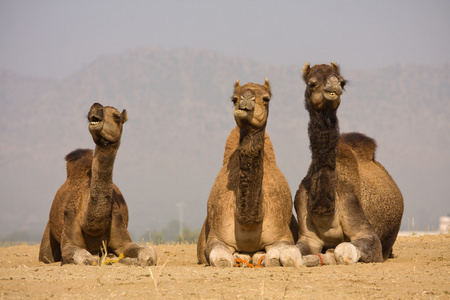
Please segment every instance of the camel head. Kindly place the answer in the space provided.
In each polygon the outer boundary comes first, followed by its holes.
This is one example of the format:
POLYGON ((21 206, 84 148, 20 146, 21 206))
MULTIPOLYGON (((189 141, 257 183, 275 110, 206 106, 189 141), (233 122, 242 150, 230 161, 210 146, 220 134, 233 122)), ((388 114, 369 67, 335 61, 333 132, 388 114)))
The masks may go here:
POLYGON ((340 67, 335 63, 331 61, 331 65, 316 65, 311 68, 308 62, 303 66, 303 78, 307 86, 306 88, 305 95, 306 108, 311 112, 313 111, 318 112, 329 110, 336 111, 340 104, 341 98, 339 97, 343 94, 344 87, 347 81, 340 75, 340 67))
POLYGON ((119 142, 121 137, 123 125, 128 119, 126 110, 123 110, 121 114, 116 108, 109 106, 105 106, 105 107, 98 103, 94 103, 91 107, 89 113, 88 112, 89 129, 94 141, 98 145, 105 146, 111 144, 119 142))
POLYGON ((234 93, 231 99, 234 105, 234 115, 237 125, 242 129, 256 130, 265 126, 267 121, 269 109, 269 103, 271 96, 271 88, 267 77, 264 84, 262 85, 252 83, 248 83, 241 87, 239 80, 236 81, 234 88, 234 93))

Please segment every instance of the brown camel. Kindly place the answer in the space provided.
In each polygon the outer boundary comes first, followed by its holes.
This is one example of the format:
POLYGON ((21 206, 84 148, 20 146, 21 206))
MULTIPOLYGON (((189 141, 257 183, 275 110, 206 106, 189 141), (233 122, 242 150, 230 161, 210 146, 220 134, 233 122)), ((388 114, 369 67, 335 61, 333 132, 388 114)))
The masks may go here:
POLYGON ((243 258, 257 265, 265 251, 265 255, 261 266, 300 266, 302 262, 301 252, 295 246, 298 225, 292 212, 292 200, 288 183, 276 164, 273 147, 269 137, 265 131, 268 115, 271 92, 270 84, 266 78, 264 85, 249 83, 243 86, 237 81, 234 87, 234 92, 232 99, 234 106, 234 115, 237 127, 232 130, 226 142, 223 164, 210 193, 207 206, 207 216, 198 240, 197 254, 199 263, 221 267, 236 266, 235 257, 243 258))
POLYGON ((120 143, 123 125, 127 120, 127 113, 124 109, 121 114, 116 108, 108 106, 104 107, 98 103, 94 103, 88 114, 89 130, 96 145, 95 151, 78 149, 66 156, 67 166, 67 179, 57 192, 51 208, 48 222, 41 243, 39 255, 39 260, 48 263, 60 261, 64 264, 69 263, 91 265, 96 264, 93 255, 101 252, 102 242, 106 242, 108 252, 112 252, 118 255, 123 254, 129 263, 137 263, 143 266, 156 264, 157 258, 155 250, 149 246, 143 247, 133 243, 127 230, 128 222, 128 209, 122 194, 112 180, 114 162, 120 143))
MULTIPOLYGON (((327 65, 317 65, 311 68, 307 62, 303 69, 303 78, 307 86, 305 93, 305 106, 310 116, 308 128, 312 161, 307 174, 301 183, 295 197, 295 206, 299 222, 299 238, 297 245, 303 255, 318 254, 334 247, 334 259, 337 264, 348 264, 358 262, 381 262, 389 257, 400 227, 403 210, 403 199, 400 191, 391 177, 381 164, 375 160, 376 144, 374 140, 360 133, 350 133, 340 135, 338 121, 336 113, 339 106, 346 81, 340 74, 339 66, 334 63, 327 65)), ((330 250, 326 255, 333 256, 330 250)))

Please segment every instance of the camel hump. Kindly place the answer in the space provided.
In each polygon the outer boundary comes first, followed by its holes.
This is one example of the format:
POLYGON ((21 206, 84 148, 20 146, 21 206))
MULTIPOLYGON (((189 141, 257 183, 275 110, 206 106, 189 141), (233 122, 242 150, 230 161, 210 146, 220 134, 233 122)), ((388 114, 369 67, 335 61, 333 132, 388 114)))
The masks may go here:
POLYGON ((67 163, 67 177, 72 178, 82 176, 90 173, 93 157, 93 150, 89 149, 78 149, 71 152, 64 157, 67 163))
POLYGON ((347 145, 351 147, 353 151, 355 151, 358 157, 367 160, 371 161, 375 160, 375 153, 377 145, 375 140, 363 134, 354 132, 355 133, 345 133, 341 134, 339 142, 347 145))

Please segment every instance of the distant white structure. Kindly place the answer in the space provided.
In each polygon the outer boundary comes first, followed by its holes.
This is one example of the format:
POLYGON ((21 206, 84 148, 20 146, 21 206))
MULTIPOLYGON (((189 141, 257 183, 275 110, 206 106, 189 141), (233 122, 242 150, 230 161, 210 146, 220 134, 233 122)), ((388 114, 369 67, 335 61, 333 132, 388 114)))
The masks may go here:
POLYGON ((441 216, 439 220, 439 229, 440 233, 449 233, 450 231, 450 216, 441 216))

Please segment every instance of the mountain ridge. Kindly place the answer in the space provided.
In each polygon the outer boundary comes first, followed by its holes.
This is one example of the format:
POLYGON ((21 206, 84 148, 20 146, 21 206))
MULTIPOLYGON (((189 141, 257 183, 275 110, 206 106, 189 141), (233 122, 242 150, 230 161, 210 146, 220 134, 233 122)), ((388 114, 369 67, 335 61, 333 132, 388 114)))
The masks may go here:
MULTIPOLYGON (((76 148, 93 148, 94 144, 87 130, 86 114, 93 101, 129 111, 129 121, 125 124, 121 147, 116 160, 114 180, 124 194, 130 209, 130 231, 136 233, 163 228, 171 219, 179 218, 176 203, 184 203, 184 218, 187 225, 195 228, 200 227, 206 214, 206 202, 213 182, 221 166, 225 141, 231 129, 235 126, 230 99, 234 81, 263 83, 266 76, 271 83, 273 93, 267 130, 273 142, 279 167, 288 179, 293 195, 309 166, 310 156, 307 129, 308 116, 303 104, 304 85, 300 74, 303 63, 293 66, 277 66, 264 64, 250 59, 231 57, 211 51, 180 49, 139 48, 130 50, 121 54, 102 56, 81 70, 61 80, 35 78, 0 69, 1 131, 0 135, 1 199, 4 209, 1 213, 1 236, 15 230, 44 228, 54 195, 65 179, 64 155, 76 148)), ((440 66, 396 65, 374 70, 348 70, 341 65, 343 76, 350 81, 337 114, 342 132, 357 131, 365 133, 378 141, 377 157, 395 179, 405 198, 405 217, 401 228, 405 228, 407 219, 414 217, 419 227, 427 223, 437 228, 437 217, 450 212, 443 188, 450 160, 446 150, 450 145, 450 123, 446 117, 449 111, 450 64, 440 66)))

